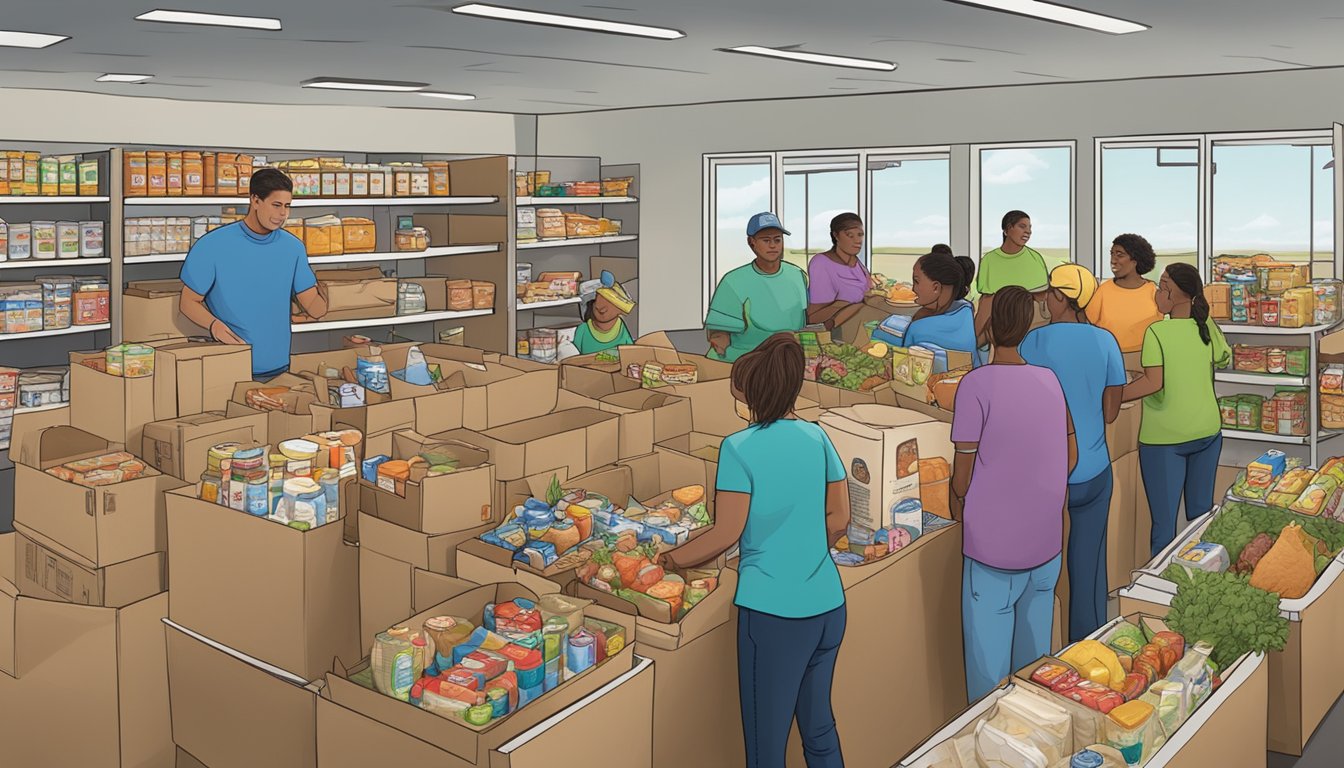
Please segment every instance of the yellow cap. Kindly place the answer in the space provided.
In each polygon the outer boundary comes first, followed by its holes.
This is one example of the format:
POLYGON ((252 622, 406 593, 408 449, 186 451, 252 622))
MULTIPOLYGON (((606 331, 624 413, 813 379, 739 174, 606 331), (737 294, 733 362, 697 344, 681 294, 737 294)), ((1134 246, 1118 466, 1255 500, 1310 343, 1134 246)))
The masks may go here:
POLYGON ((623 314, 627 314, 633 310, 635 306, 635 302, 619 283, 615 283, 611 286, 605 286, 598 289, 596 294, 604 297, 610 302, 623 314))
POLYGON ((1057 267, 1050 274, 1050 287, 1057 289, 1066 296, 1075 300, 1080 308, 1086 307, 1096 293, 1098 286, 1096 278, 1082 266, 1075 264, 1065 264, 1057 267))

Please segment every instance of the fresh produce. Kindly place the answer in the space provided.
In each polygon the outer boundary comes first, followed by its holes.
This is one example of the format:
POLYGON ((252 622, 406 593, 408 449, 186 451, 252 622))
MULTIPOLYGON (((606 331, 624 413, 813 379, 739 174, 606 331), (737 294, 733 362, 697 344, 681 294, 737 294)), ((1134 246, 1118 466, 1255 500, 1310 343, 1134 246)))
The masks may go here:
POLYGON ((1205 642, 1214 645, 1212 659, 1219 669, 1224 669, 1246 652, 1263 652, 1283 649, 1288 639, 1289 623, 1279 614, 1279 596, 1251 586, 1247 578, 1227 572, 1217 573, 1193 571, 1177 567, 1169 570, 1167 576, 1176 583, 1177 589, 1166 621, 1171 628, 1182 635, 1188 643, 1205 642))
POLYGON ((820 353, 814 361, 809 360, 809 372, 815 371, 815 380, 825 384, 855 391, 867 391, 891 379, 887 356, 875 356, 852 345, 841 343, 828 343, 820 345, 820 353))
POLYGON ((1126 671, 1117 656, 1116 652, 1099 641, 1087 639, 1078 642, 1060 654, 1059 659, 1074 667, 1084 679, 1106 686, 1116 691, 1122 691, 1125 686, 1126 671))
POLYGON ((1335 520, 1317 517, 1306 517, 1284 510, 1268 508, 1242 502, 1233 501, 1226 504, 1219 512, 1203 535, 1203 540, 1223 545, 1229 553, 1241 553, 1256 535, 1263 533, 1276 537, 1289 523, 1299 524, 1305 533, 1324 542, 1326 553, 1337 553, 1344 548, 1344 525, 1335 520))
POLYGON ((1284 529, 1272 547, 1256 565, 1249 581, 1251 586, 1278 594, 1281 598, 1296 599, 1306 595, 1314 583, 1317 575, 1314 565, 1316 542, 1305 535, 1299 525, 1289 524, 1284 529))

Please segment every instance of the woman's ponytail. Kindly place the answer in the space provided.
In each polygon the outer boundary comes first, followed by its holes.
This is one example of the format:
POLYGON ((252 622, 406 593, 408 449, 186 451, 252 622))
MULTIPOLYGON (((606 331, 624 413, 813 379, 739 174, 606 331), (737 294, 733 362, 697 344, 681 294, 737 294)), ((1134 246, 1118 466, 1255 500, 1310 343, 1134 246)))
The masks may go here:
POLYGON ((1206 345, 1211 345, 1211 333, 1208 327, 1210 308, 1204 293, 1203 283, 1196 268, 1190 264, 1176 263, 1167 267, 1166 273, 1174 284, 1191 299, 1191 316, 1196 322, 1201 340, 1206 345))
POLYGON ((1205 345, 1211 345, 1211 336, 1208 326, 1208 321, 1210 310, 1207 300, 1201 292, 1199 296, 1192 297, 1191 312, 1192 318, 1196 321, 1201 339, 1205 345))
POLYGON ((961 267, 964 277, 964 279, 955 292, 954 299, 959 300, 964 299, 969 293, 970 288, 974 280, 976 266, 974 260, 966 256, 955 256, 956 264, 961 267))
POLYGON ((973 280, 975 269, 974 261, 965 256, 955 257, 950 248, 943 244, 937 244, 931 250, 917 261, 918 268, 930 279, 951 288, 953 301, 964 299, 968 294, 973 280))

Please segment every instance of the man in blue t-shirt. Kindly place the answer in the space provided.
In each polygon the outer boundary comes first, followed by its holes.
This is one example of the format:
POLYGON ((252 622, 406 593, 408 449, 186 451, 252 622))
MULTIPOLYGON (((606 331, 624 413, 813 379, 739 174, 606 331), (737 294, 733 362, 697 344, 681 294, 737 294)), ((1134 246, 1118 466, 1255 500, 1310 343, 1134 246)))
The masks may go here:
POLYGON ((179 311, 195 324, 208 329, 215 339, 226 344, 249 344, 252 348, 253 378, 265 382, 288 370, 291 338, 291 305, 295 300, 306 314, 315 319, 326 315, 328 307, 325 291, 318 283, 308 263, 305 247, 299 239, 282 229, 291 209, 293 184, 281 171, 267 167, 251 176, 249 209, 245 219, 209 232, 192 246, 180 274, 184 286, 179 311))

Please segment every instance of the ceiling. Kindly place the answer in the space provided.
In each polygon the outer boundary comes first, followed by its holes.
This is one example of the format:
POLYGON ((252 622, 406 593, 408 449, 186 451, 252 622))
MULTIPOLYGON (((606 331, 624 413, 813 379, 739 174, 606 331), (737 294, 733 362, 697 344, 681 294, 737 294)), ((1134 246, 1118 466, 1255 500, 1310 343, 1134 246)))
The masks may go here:
MULTIPOLYGON (((914 2, 763 0, 493 0, 496 4, 680 29, 685 39, 660 41, 463 17, 448 10, 466 1, 236 0, 99 0, 88 2, 13 0, 0 15, 0 29, 68 35, 73 39, 39 50, 0 47, 0 86, 181 99, 280 104, 334 104, 546 114, 658 105, 1309 68, 1344 65, 1344 7, 1336 0, 1301 0, 1285 5, 1237 0, 1068 0, 1071 5, 1149 25, 1147 32, 1114 36, 940 0, 914 2), (273 32, 138 22, 134 16, 158 8, 281 17, 284 31, 273 32), (897 62, 895 72, 877 72, 779 61, 718 51, 740 45, 797 46, 804 50, 897 62), (476 94, 476 102, 445 101, 413 95, 303 89, 299 82, 321 76, 426 82, 435 90, 476 94), (154 74, 154 81, 137 85, 93 82, 102 73, 154 74)), ((1116 109, 1143 109, 1141 105, 1116 105, 1116 109)), ((832 118, 799 114, 801 120, 832 118)))

